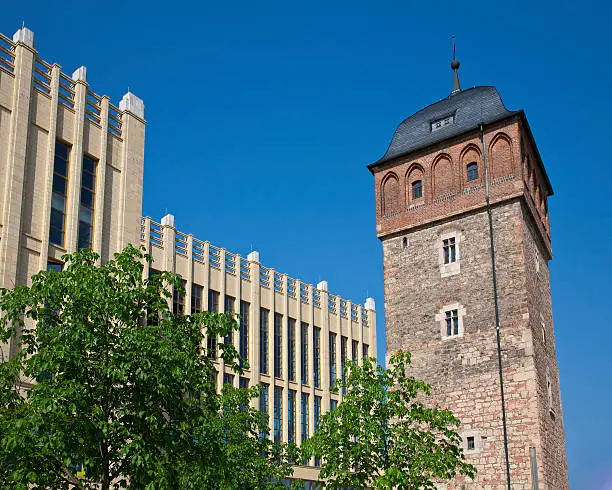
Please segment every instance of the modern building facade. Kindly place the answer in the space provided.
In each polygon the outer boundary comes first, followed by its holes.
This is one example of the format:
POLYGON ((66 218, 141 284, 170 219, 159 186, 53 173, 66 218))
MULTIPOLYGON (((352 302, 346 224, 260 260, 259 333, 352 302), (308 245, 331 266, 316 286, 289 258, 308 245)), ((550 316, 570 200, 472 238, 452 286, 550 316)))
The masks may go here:
POLYGON ((375 177, 377 234, 383 245, 387 359, 398 349, 408 349, 413 355, 413 375, 431 384, 436 403, 453 410, 460 419, 466 457, 479 470, 475 481, 457 481, 439 488, 534 489, 560 490, 569 488, 559 381, 555 348, 548 263, 552 255, 547 199, 553 192, 524 111, 507 111, 495 87, 476 87, 461 91, 457 71, 460 64, 454 59, 455 81, 451 95, 411 115, 398 126, 385 156, 368 167, 375 177))
MULTIPOLYGON (((340 398, 329 389, 348 361, 376 355, 376 324, 374 299, 368 298, 363 306, 330 294, 325 280, 316 287, 261 265, 257 251, 242 257, 178 231, 171 215, 165 216, 160 224, 142 216, 145 120, 143 100, 128 92, 117 106, 90 89, 84 66, 68 77, 57 64, 50 64, 38 57, 32 31, 23 27, 10 39, 0 34, 0 190, 0 288, 29 283, 31 276, 47 268, 61 268, 61 256, 83 248, 92 248, 105 262, 129 243, 146 246, 154 260, 151 271, 146 267, 145 276, 162 269, 178 273, 185 279, 185 295, 174 292, 173 309, 190 313, 200 311, 233 312, 241 314, 240 330, 231 337, 241 355, 249 361, 249 368, 239 377, 217 360, 219 391, 224 383, 239 387, 262 383, 267 393, 254 403, 270 415, 270 431, 275 440, 299 443, 314 432, 318 418, 336 404, 340 398)), ((318 470, 313 466, 296 466, 295 477, 316 481, 318 470)), ((16 345, 1 345, 3 359, 13 355, 16 345)), ((207 339, 208 347, 212 349, 223 339, 207 339)))

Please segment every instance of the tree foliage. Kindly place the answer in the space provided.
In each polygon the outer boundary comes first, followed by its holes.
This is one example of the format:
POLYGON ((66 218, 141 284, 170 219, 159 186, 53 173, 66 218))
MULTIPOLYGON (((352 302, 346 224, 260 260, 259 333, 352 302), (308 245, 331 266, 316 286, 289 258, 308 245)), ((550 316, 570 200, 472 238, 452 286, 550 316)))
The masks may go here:
MULTIPOLYGON (((267 438, 268 424, 266 417, 248 404, 258 393, 258 388, 242 389, 225 388, 220 396, 215 391, 216 372, 211 357, 202 350, 202 335, 221 337, 239 326, 231 315, 203 312, 190 315, 176 315, 169 309, 170 287, 181 288, 180 277, 165 271, 143 280, 143 261, 151 261, 151 257, 130 246, 102 266, 96 266, 97 255, 87 250, 63 257, 67 264, 62 272, 44 271, 33 276, 31 287, 18 286, 11 290, 0 290, 0 344, 14 338, 21 349, 12 359, 2 359, 0 366, 0 488, 104 489, 117 488, 163 488, 252 489, 280 487, 280 479, 291 474, 290 457, 295 459, 294 448, 273 443, 267 438)), ((219 343, 219 356, 239 374, 241 370, 238 354, 232 344, 219 343)))
POLYGON ((347 391, 336 409, 323 415, 314 435, 303 447, 307 455, 315 455, 322 459, 319 477, 328 480, 326 488, 339 489, 345 487, 387 489, 433 489, 435 481, 447 481, 459 474, 474 478, 475 468, 465 462, 460 437, 456 431, 460 421, 448 410, 426 406, 425 401, 430 392, 428 385, 407 375, 410 358, 409 352, 398 351, 390 360, 390 367, 385 369, 377 365, 374 358, 364 359, 362 367, 350 362, 344 383, 340 379, 336 386, 347 391))

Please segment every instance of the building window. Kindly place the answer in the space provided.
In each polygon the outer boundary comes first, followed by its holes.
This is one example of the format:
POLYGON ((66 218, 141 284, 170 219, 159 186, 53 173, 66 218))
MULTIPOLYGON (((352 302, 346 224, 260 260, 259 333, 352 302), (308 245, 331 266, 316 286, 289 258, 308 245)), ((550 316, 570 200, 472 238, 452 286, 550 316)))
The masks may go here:
POLYGON ((338 401, 334 399, 330 399, 330 410, 334 410, 337 409, 338 403, 338 401))
POLYGON ((301 343, 300 347, 301 353, 301 384, 308 384, 309 380, 308 369, 308 324, 303 322, 301 324, 301 343))
POLYGON ((93 230, 93 222, 95 202, 95 182, 97 161, 88 155, 84 155, 83 159, 81 181, 81 187, 78 232, 78 249, 92 248, 93 230))
POLYGON ((330 367, 329 373, 330 381, 330 388, 336 380, 337 373, 336 370, 336 334, 329 331, 329 348, 330 364, 329 369, 330 367))
POLYGON ((245 377, 239 377, 239 388, 242 389, 248 389, 249 385, 249 379, 245 377))
POLYGON ((403 237, 402 240, 402 247, 403 249, 407 249, 409 244, 408 238, 407 237, 403 237))
POLYGON ((472 162, 467 165, 467 180, 469 181, 473 181, 478 179, 479 178, 478 171, 478 167, 477 163, 473 162, 472 162))
POLYGON ((63 268, 63 264, 58 262, 48 261, 47 264, 47 270, 51 270, 57 272, 62 272, 63 268))
POLYGON ((368 358, 369 356, 369 347, 366 343, 362 344, 362 358, 368 358))
POLYGON ((260 337, 259 341, 260 355, 260 373, 265 374, 269 373, 269 354, 268 350, 269 328, 269 310, 262 308, 260 310, 260 337))
MULTIPOLYGON (((234 311, 234 307, 235 297, 225 295, 224 300, 224 312, 229 313, 233 315, 234 311)), ((233 328, 230 327, 227 334, 224 338, 224 343, 229 344, 233 344, 234 332, 233 328)))
POLYGON ((248 363, 248 344, 249 314, 250 304, 245 301, 240 301, 240 317, 239 340, 239 355, 241 358, 240 362, 240 366, 243 367, 246 361, 248 363))
POLYGON ((309 434, 309 393, 301 393, 301 421, 302 443, 308 438, 309 434))
POLYGON ((63 248, 64 244, 66 207, 70 147, 64 143, 56 141, 55 145, 54 168, 52 187, 52 196, 50 220, 49 242, 63 248))
POLYGON ((218 313, 219 311, 219 292, 213 290, 209 290, 208 293, 208 310, 209 312, 218 313))
POLYGON ((296 443, 296 390, 288 390, 288 415, 288 443, 296 443))
POLYGON ((181 287, 175 287, 173 291, 173 313, 179 315, 184 314, 185 308, 185 301, 184 290, 186 285, 186 281, 182 280, 181 283, 181 287))
MULTIPOLYGON (((314 400, 314 430, 316 431, 317 430, 321 415, 321 397, 315 395, 314 400)), ((314 466, 319 467, 320 465, 320 458, 316 457, 314 459, 314 466)))
POLYGON ((546 345, 546 334, 545 325, 543 321, 541 324, 541 328, 542 342, 545 347, 546 345))
POLYGON ((422 182, 421 180, 417 180, 412 183, 412 200, 415 200, 423 197, 423 193, 422 182))
POLYGON ((296 368, 295 361, 296 357, 295 346, 295 326, 296 322, 295 319, 288 318, 288 322, 287 326, 288 330, 287 334, 288 340, 288 377, 289 381, 295 381, 295 372, 296 368))
POLYGON ((223 385, 231 385, 233 386, 234 379, 234 375, 228 373, 224 373, 223 378, 223 385))
POLYGON ((282 413, 282 395, 283 389, 280 387, 274 387, 274 442, 282 442, 282 433, 283 427, 282 422, 283 418, 282 413))
POLYGON ((459 323, 458 310, 456 309, 445 312, 446 330, 448 337, 455 336, 459 335, 459 323))
POLYGON ((348 338, 344 336, 341 336, 341 377, 343 386, 341 391, 346 394, 346 389, 344 385, 346 381, 346 365, 348 353, 348 338))
POLYGON ((444 264, 446 265, 456 261, 456 248, 455 237, 450 237, 443 240, 443 246, 444 264))
POLYGON ((263 413, 268 414, 268 401, 269 385, 264 383, 260 383, 259 406, 259 410, 263 413))
POLYGON ((321 366, 320 353, 320 335, 321 331, 319 327, 314 327, 313 332, 313 373, 314 385, 316 388, 320 388, 320 370, 321 366))
POLYGON ((358 360, 358 341, 356 340, 352 340, 352 344, 351 357, 352 361, 356 363, 358 360))
POLYGON ((203 287, 196 284, 192 284, 191 291, 191 312, 192 314, 196 313, 200 313, 202 309, 202 301, 203 287))
POLYGON ((282 315, 276 312, 274 315, 274 376, 278 378, 282 378, 282 315))
POLYGON ((475 448, 475 437, 473 436, 468 436, 467 439, 467 450, 474 450, 475 448))

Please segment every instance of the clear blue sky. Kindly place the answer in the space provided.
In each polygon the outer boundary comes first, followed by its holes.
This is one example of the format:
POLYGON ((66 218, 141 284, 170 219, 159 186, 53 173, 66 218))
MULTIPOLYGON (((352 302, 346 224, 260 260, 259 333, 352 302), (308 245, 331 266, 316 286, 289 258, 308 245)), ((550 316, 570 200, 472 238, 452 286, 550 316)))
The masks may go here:
POLYGON ((612 489, 612 386, 610 300, 612 227, 609 210, 611 99, 612 80, 609 25, 612 15, 609 2, 439 2, 192 2, 152 2, 3 2, 0 31, 10 36, 23 20, 34 31, 39 54, 48 61, 60 63, 67 74, 84 63, 92 90, 109 95, 116 105, 128 87, 145 101, 147 125, 145 169, 144 213, 158 220, 166 211, 175 214, 178 229, 242 254, 259 249, 263 263, 311 283, 327 279, 332 292, 362 303, 367 294, 378 300, 379 352, 384 352, 384 328, 381 247, 376 237, 372 177, 364 166, 382 156, 398 123, 411 113, 447 95, 451 88, 451 33, 457 36, 462 86, 496 85, 509 109, 525 109, 556 194, 550 201, 554 256, 551 266, 556 337, 572 489, 612 489))

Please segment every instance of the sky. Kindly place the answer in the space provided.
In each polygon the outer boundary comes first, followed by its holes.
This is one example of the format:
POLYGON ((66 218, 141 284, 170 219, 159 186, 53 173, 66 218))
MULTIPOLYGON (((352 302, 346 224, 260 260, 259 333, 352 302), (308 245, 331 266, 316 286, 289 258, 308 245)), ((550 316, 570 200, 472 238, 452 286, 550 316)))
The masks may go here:
POLYGON ((407 1, 297 2, 268 1, 198 2, 35 2, 24 0, 3 2, 0 32, 10 36, 23 23, 34 31, 38 54, 48 62, 58 62, 68 74, 81 65, 87 66, 90 89, 109 96, 116 105, 128 88, 145 101, 147 121, 143 213, 158 221, 166 213, 175 214, 177 229, 242 255, 258 249, 263 264, 310 283, 328 280, 330 292, 362 304, 368 295, 377 299, 378 355, 384 359, 384 326, 381 245, 376 237, 373 180, 365 166, 383 155, 398 124, 417 110, 447 96, 451 89, 451 35, 456 35, 462 87, 495 84, 509 110, 524 108, 556 194, 549 201, 554 256, 550 265, 556 337, 571 489, 612 490, 612 391, 610 274, 612 270, 612 238, 609 199, 612 66, 610 62, 612 6, 609 2, 411 2, 407 1))

